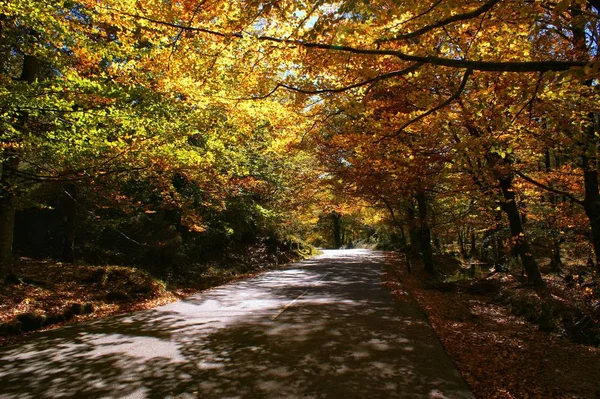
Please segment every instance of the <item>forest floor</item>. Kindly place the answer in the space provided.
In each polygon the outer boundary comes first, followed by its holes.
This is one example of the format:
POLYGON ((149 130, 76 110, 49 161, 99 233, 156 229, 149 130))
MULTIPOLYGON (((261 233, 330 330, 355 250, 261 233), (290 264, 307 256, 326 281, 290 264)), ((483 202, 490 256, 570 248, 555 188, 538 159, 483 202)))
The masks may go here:
POLYGON ((0 346, 17 342, 33 331, 47 330, 109 315, 150 308, 177 300, 186 291, 167 290, 164 284, 145 273, 131 268, 112 266, 95 266, 64 264, 51 261, 29 260, 21 260, 15 267, 14 271, 19 280, 0 286, 0 346))
POLYGON ((95 266, 76 264, 68 264, 47 260, 20 259, 13 268, 14 278, 6 284, 0 284, 0 347, 18 342, 33 332, 48 330, 106 316, 152 308, 181 299, 199 291, 223 284, 227 282, 257 274, 299 258, 298 254, 288 254, 277 260, 260 247, 251 247, 242 254, 237 254, 236 258, 230 261, 234 266, 227 269, 216 265, 204 265, 181 273, 177 279, 173 279, 167 284, 141 269, 119 266, 95 266))
POLYGON ((422 272, 422 266, 412 262, 413 273, 408 273, 405 259, 394 256, 393 265, 385 274, 385 282, 396 296, 414 300, 425 310, 432 325, 449 355, 453 359, 477 398, 600 398, 600 347, 574 342, 589 340, 590 329, 581 328, 583 323, 597 323, 585 313, 592 304, 586 296, 589 291, 564 276, 544 275, 547 288, 539 290, 526 286, 519 276, 497 273, 472 280, 449 283, 435 283, 422 272), (579 318, 574 329, 565 328, 558 318, 579 318), (574 332, 579 327, 580 336, 574 332))

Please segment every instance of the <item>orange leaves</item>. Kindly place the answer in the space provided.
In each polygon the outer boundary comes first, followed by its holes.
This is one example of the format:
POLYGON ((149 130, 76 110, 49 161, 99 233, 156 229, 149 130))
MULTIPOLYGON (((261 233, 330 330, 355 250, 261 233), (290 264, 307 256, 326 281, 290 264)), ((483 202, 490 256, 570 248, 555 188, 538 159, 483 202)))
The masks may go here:
MULTIPOLYGON (((318 187, 330 184, 362 198, 395 200, 422 189, 437 194, 444 212, 475 201, 474 209, 495 209, 498 175, 508 176, 516 169, 531 173, 543 183, 581 196, 582 188, 578 159, 595 155, 596 145, 583 146, 587 114, 598 110, 598 93, 572 71, 555 76, 534 73, 506 73, 515 63, 538 61, 571 61, 574 55, 566 15, 581 1, 560 0, 552 11, 543 2, 454 0, 410 2, 380 0, 325 3, 286 1, 245 1, 187 0, 175 1, 81 0, 71 9, 44 8, 32 0, 2 4, 2 14, 11 15, 31 11, 22 18, 49 41, 38 48, 64 81, 60 107, 41 93, 44 102, 28 103, 62 111, 47 131, 48 143, 62 140, 71 146, 48 146, 51 160, 89 165, 95 170, 146 168, 168 198, 170 176, 181 172, 200 189, 212 193, 215 204, 231 193, 250 193, 285 210, 326 197, 318 187), (537 169, 546 148, 556 148, 563 160, 549 172, 537 169), (100 166, 102 157, 111 157, 109 164, 100 166), (409 125, 403 125, 421 115, 428 115, 409 125)), ((537 186, 516 182, 524 202, 545 197, 537 186)), ((571 210, 553 212, 562 224, 574 225, 580 215, 571 210)), ((548 207, 531 210, 540 221, 548 207)), ((185 203, 184 195, 168 200, 185 203)), ((489 211, 481 219, 489 222, 489 211)))

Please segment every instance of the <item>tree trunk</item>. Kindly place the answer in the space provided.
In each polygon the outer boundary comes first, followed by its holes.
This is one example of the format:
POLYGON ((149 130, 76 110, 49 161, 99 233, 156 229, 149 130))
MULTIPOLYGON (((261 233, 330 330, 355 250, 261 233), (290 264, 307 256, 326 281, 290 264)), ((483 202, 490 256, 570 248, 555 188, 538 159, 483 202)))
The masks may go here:
MULTIPOLYGON (((590 223, 591 233, 591 239, 594 250, 596 263, 596 267, 600 269, 600 193, 598 181, 598 173, 594 166, 594 169, 588 169, 584 171, 584 180, 585 190, 584 205, 585 211, 590 223)), ((591 166, 585 165, 589 168, 591 166)))
POLYGON ((552 255, 551 263, 550 264, 553 272, 560 273, 563 265, 560 253, 560 245, 563 239, 559 238, 554 240, 552 255))
POLYGON ((418 207, 419 217, 420 245, 421 253, 424 266, 426 272, 431 274, 435 273, 431 243, 431 234, 427 219, 427 202, 424 191, 419 191, 416 196, 418 207))
MULTIPOLYGON (((9 145, 17 143, 7 142, 8 146, 0 153, 2 157, 0 175, 0 279, 4 279, 8 274, 12 272, 12 266, 13 258, 12 253, 14 233, 15 212, 16 206, 15 179, 14 172, 18 169, 20 162, 18 151, 9 145)), ((30 83, 34 82, 38 67, 37 59, 33 56, 25 55, 23 61, 22 72, 19 80, 30 83)), ((26 130, 27 114, 23 113, 17 123, 20 130, 26 130)))
POLYGON ((421 235, 419 226, 417 225, 415 209, 412 204, 408 204, 406 209, 408 226, 410 242, 410 250, 413 254, 417 254, 421 252, 421 235))
POLYGON ((516 195, 512 189, 512 179, 509 177, 500 178, 500 185, 505 202, 502 203, 502 207, 508 218, 512 238, 514 241, 514 253, 520 257, 529 283, 535 286, 543 286, 544 284, 537 263, 534 258, 529 244, 525 236, 521 217, 515 199, 516 195))
POLYGON ((342 244, 342 237, 341 214, 335 211, 334 210, 331 214, 333 225, 333 230, 334 248, 337 249, 341 248, 342 244))
POLYGON ((600 269, 600 194, 598 170, 597 144, 595 135, 596 131, 595 127, 594 114, 590 113, 588 116, 588 125, 584 132, 585 133, 583 146, 584 155, 581 157, 584 174, 584 209, 590 223, 591 239, 595 255, 596 267, 600 269))
POLYGON ((433 240, 434 246, 436 250, 436 253, 441 253, 442 251, 442 244, 438 234, 433 234, 433 240))
POLYGON ((461 256, 464 258, 466 258, 468 254, 466 249, 462 231, 459 228, 458 237, 458 242, 461 256))
POLYGON ((3 281, 6 276, 12 272, 12 266, 13 258, 12 254, 14 230, 15 212, 15 196, 13 190, 11 173, 18 165, 18 158, 9 153, 5 150, 3 154, 5 158, 1 165, 0 178, 0 280, 3 281))
POLYGON ((494 231, 493 235, 494 255, 494 268, 497 270, 505 270, 505 262, 506 256, 504 252, 504 248, 497 231, 494 231))
MULTIPOLYGON (((596 134, 596 122, 594 112, 587 113, 587 126, 583 128, 583 136, 581 144, 582 152, 582 168, 584 172, 584 187, 585 191, 584 202, 584 208, 587 216, 590 222, 591 234, 591 239, 594 250, 596 263, 596 268, 600 269, 600 196, 598 172, 598 142, 596 134)), ((585 22, 578 19, 584 11, 579 4, 574 4, 572 8, 573 21, 572 28, 574 49, 578 51, 578 58, 586 61, 590 59, 590 49, 586 40, 586 29, 585 22)), ((593 79, 585 82, 587 86, 593 86, 593 79)), ((598 12, 598 5, 594 5, 598 12)))
POLYGON ((477 253, 476 252, 476 237, 475 230, 472 226, 471 228, 471 232, 470 241, 471 239, 470 246, 470 255, 471 257, 475 257, 477 253))
POLYGON ((398 227, 399 228, 400 236, 400 242, 401 250, 404 254, 408 273, 411 273, 412 271, 410 256, 408 249, 408 245, 405 234, 404 229, 400 224, 398 227))
POLYGON ((64 192, 63 199, 61 208, 62 208, 64 224, 64 230, 62 248, 60 260, 63 262, 73 263, 75 259, 74 254, 74 248, 77 206, 76 208, 76 187, 72 184, 63 186, 64 192))
POLYGON ((398 243, 400 247, 403 252, 406 250, 407 244, 407 240, 403 225, 397 224, 396 226, 398 230, 398 243))

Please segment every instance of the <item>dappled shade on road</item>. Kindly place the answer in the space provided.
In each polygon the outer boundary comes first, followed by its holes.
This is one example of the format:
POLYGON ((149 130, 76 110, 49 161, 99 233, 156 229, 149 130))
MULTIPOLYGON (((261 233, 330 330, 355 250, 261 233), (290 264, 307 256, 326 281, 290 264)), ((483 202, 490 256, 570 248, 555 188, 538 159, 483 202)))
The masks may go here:
POLYGON ((447 357, 421 311, 410 303, 396 303, 380 283, 385 253, 360 250, 328 251, 319 257, 253 278, 220 287, 172 304, 152 310, 110 318, 37 335, 21 345, 5 349, 1 352, 0 375, 0 396, 20 398, 95 397, 241 397, 303 397, 357 398, 372 397, 449 398, 472 398, 471 394, 451 362, 447 357))

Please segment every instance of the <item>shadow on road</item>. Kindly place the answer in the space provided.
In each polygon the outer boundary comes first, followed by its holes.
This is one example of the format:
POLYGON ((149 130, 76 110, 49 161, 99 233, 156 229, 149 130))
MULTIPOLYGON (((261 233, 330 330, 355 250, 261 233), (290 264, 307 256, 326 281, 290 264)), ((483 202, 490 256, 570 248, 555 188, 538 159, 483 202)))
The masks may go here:
POLYGON ((470 392, 443 351, 420 310, 410 304, 394 303, 390 295, 380 284, 383 252, 351 251, 328 251, 323 256, 251 279, 220 287, 182 301, 152 310, 102 320, 40 334, 17 346, 3 349, 0 353, 0 398, 116 397, 183 398, 205 397, 366 398, 472 398, 470 392))

